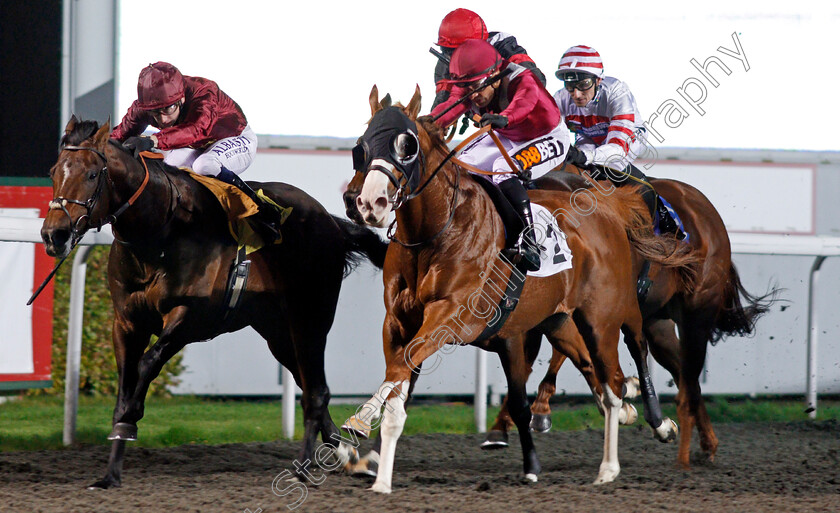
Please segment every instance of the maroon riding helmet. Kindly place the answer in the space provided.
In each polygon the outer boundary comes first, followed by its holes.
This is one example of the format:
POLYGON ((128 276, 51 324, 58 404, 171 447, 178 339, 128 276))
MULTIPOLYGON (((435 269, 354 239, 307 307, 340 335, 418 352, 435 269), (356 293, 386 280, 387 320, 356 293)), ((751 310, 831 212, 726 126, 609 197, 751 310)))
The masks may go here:
POLYGON ((151 110, 163 108, 175 103, 184 96, 184 80, 180 71, 174 66, 166 62, 159 61, 144 68, 140 73, 137 86, 139 107, 145 110, 151 110))
POLYGON ((484 22, 480 16, 474 12, 467 9, 459 8, 448 13, 442 21, 439 30, 438 46, 452 48, 457 48, 467 40, 472 39, 480 39, 485 40, 490 36, 484 22))
POLYGON ((449 71, 451 78, 445 82, 461 85, 464 85, 490 77, 500 69, 503 63, 502 57, 494 47, 483 39, 472 39, 466 41, 454 51, 450 61, 449 71))

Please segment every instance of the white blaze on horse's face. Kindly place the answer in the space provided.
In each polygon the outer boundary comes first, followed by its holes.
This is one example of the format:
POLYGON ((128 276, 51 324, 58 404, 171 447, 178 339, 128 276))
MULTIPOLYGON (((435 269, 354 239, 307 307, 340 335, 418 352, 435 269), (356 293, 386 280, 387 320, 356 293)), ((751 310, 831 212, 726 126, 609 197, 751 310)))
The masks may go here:
MULTIPOLYGON (((390 180, 385 174, 372 168, 366 176, 361 192, 356 200, 356 205, 365 222, 371 226, 382 227, 386 225, 392 204, 389 193, 390 180)), ((382 159, 373 159, 371 166, 378 165, 387 168, 392 173, 397 173, 394 165, 382 159)))

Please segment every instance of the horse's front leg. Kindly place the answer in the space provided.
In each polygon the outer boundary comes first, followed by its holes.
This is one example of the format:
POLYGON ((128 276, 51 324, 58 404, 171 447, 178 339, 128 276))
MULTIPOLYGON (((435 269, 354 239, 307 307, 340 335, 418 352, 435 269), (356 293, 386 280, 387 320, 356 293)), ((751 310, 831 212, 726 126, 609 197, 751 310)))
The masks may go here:
POLYGON ((153 347, 138 357, 137 353, 148 343, 149 334, 140 335, 134 331, 118 333, 115 320, 114 338, 116 347, 128 345, 130 340, 132 350, 129 358, 125 359, 121 373, 119 398, 114 413, 112 433, 107 437, 114 441, 109 460, 108 471, 104 479, 92 485, 92 488, 106 488, 119 485, 126 441, 134 441, 137 437, 137 422, 144 416, 144 402, 149 387, 153 379, 158 376, 164 364, 182 349, 186 343, 181 331, 181 321, 186 314, 188 307, 177 307, 164 317, 164 327, 158 340, 153 347), (137 345, 140 340, 146 341, 141 345, 137 345))
MULTIPOLYGON (((386 378, 375 395, 360 408, 358 413, 346 421, 343 428, 355 431, 364 436, 368 436, 371 429, 379 423, 381 417, 381 449, 378 474, 372 490, 382 493, 390 493, 392 488, 392 478, 397 440, 401 434, 407 417, 404 406, 408 393, 412 372, 416 372, 424 361, 446 343, 459 342, 453 330, 441 330, 449 318, 458 313, 458 309, 445 301, 426 307, 424 314, 424 322, 410 343, 405 343, 400 323, 390 314, 386 319, 383 334, 383 342, 386 364, 386 378), (380 409, 384 406, 384 411, 380 416, 380 409)), ((434 363, 427 372, 432 372, 438 365, 434 363)))
POLYGON ((125 447, 126 441, 136 440, 136 422, 128 423, 123 422, 130 408, 130 402, 138 381, 138 365, 144 349, 148 344, 151 335, 149 331, 138 329, 137 325, 120 315, 119 310, 113 322, 112 337, 118 373, 118 392, 112 420, 112 431, 108 438, 113 441, 106 473, 102 479, 88 486, 91 490, 95 488, 104 489, 120 486, 125 447))

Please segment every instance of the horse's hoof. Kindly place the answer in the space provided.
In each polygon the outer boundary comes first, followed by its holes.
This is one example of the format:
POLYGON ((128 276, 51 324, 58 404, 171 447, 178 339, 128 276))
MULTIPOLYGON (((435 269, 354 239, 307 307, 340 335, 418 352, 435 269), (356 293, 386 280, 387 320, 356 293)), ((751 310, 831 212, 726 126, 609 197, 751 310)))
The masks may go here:
POLYGON ((637 410, 633 404, 624 402, 622 408, 619 412, 619 424, 624 425, 631 425, 636 422, 638 418, 638 414, 637 410))
POLYGON ((485 440, 480 447, 485 450, 502 449, 509 447, 508 440, 508 436, 507 432, 499 431, 489 431, 485 440))
POLYGON ((116 488, 121 486, 121 483, 109 476, 108 476, 86 487, 89 490, 103 490, 111 488, 116 488))
POLYGON ((335 449, 335 454, 341 466, 346 466, 358 463, 359 459, 360 459, 359 454, 355 447, 342 443, 335 449))
POLYGON ((620 468, 617 464, 615 465, 604 465, 602 464, 599 470, 598 478, 592 483, 595 485, 599 485, 612 482, 616 479, 620 472, 620 468))
POLYGON ((638 377, 632 376, 625 379, 623 387, 624 389, 623 399, 627 400, 637 398, 640 394, 640 383, 638 377))
POLYGON ((544 433, 549 431, 551 427, 552 423, 551 418, 549 414, 533 414, 529 426, 531 431, 539 433, 544 433))
POLYGON ((113 440, 136 441, 138 429, 135 423, 134 424, 119 422, 114 425, 112 431, 107 438, 109 440, 113 440))
POLYGON ((358 419, 355 415, 347 419, 341 427, 343 430, 354 433, 358 437, 365 439, 369 439, 371 428, 370 424, 358 419))
POLYGON ((392 492, 391 486, 385 484, 383 483, 377 482, 372 485, 371 490, 378 493, 389 494, 392 492))
POLYGON ((375 478, 377 475, 379 460, 379 455, 374 451, 372 451, 360 459, 354 464, 349 464, 344 468, 352 477, 365 478, 375 478))
POLYGON ((524 481, 524 482, 529 483, 535 483, 539 480, 537 475, 532 473, 525 474, 524 481))
POLYGON ((663 443, 668 443, 672 442, 676 439, 679 432, 678 426, 674 421, 667 417, 665 417, 659 427, 654 429, 654 435, 656 439, 663 443))

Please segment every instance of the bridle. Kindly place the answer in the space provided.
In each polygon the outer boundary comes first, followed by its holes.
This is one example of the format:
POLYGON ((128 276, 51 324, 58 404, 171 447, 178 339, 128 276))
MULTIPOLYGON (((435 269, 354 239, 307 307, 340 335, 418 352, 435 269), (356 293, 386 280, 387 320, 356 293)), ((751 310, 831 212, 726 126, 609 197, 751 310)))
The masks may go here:
MULTIPOLYGON (((445 157, 425 181, 414 191, 405 197, 403 188, 398 186, 399 183, 390 171, 386 174, 392 182, 398 188, 394 197, 394 211, 404 203, 420 195, 423 191, 445 165, 452 159, 459 166, 464 165, 454 158, 463 148, 476 139, 492 129, 489 125, 472 134, 447 153, 445 157), (401 200, 398 204, 397 199, 401 200)), ((456 172, 456 181, 450 207, 449 218, 443 227, 434 235, 424 241, 416 243, 405 243, 396 238, 395 234, 396 218, 390 225, 387 232, 387 237, 405 247, 410 248, 428 244, 444 233, 452 223, 460 191, 460 172, 456 172)), ((496 174, 491 172, 481 172, 485 174, 496 174)), ((380 166, 376 166, 377 170, 381 171, 380 166)), ((425 172, 425 162, 422 168, 425 172)), ((422 158, 422 151, 418 149, 422 158)))
MULTIPOLYGON (((455 208, 457 205, 460 189, 460 172, 456 172, 456 179, 454 187, 454 191, 450 202, 449 217, 443 227, 435 234, 424 241, 413 243, 404 242, 398 239, 395 232, 396 224, 396 219, 392 222, 387 231, 387 237, 391 240, 396 242, 406 248, 412 248, 422 246, 430 243, 436 239, 446 231, 451 224, 454 218, 455 208)), ((420 185, 417 189, 408 195, 404 195, 402 189, 398 189, 395 195, 395 199, 401 199, 398 204, 395 200, 393 209, 395 210, 405 202, 418 197, 450 159, 456 154, 458 150, 452 150, 447 155, 429 176, 427 180, 420 185)), ((425 172, 425 161, 423 168, 425 172)))
POLYGON ((91 215, 102 193, 104 178, 114 187, 113 182, 108 174, 108 159, 104 153, 94 148, 74 145, 61 146, 61 150, 77 151, 84 150, 93 152, 103 160, 103 167, 89 178, 97 178, 96 188, 91 196, 85 201, 66 198, 59 196, 53 198, 49 203, 48 210, 61 210, 69 219, 71 228, 70 249, 65 256, 61 258, 53 269, 30 298, 26 305, 31 304, 49 282, 84 235, 84 231, 80 230, 80 224, 83 219, 87 219, 89 224, 99 230, 106 224, 113 224, 122 213, 136 201, 149 182, 150 177, 148 167, 144 159, 145 176, 142 184, 129 200, 113 213, 102 219, 96 224, 90 223, 91 215), (85 212, 74 224, 72 217, 67 209, 67 204, 76 204, 85 208, 85 212))
MULTIPOLYGON (((106 221, 102 220, 97 224, 90 222, 92 212, 101 195, 103 187, 103 177, 107 178, 110 183, 110 177, 108 177, 107 158, 104 153, 94 148, 81 146, 73 146, 70 145, 61 147, 61 151, 67 150, 72 151, 86 150, 94 153, 100 157, 103 161, 103 167, 98 171, 93 174, 89 178, 97 178, 96 188, 91 196, 85 201, 70 199, 59 196, 52 199, 49 203, 49 210, 62 210, 69 220, 71 227, 71 251, 82 237, 84 233, 80 228, 81 221, 85 220, 92 226, 100 230, 103 225, 112 222, 116 219, 117 212, 112 216, 113 220, 106 221), (85 208, 85 214, 79 217, 74 224, 72 217, 66 207, 68 203, 80 205, 85 208)), ((148 174, 144 184, 148 181, 148 174)))

